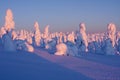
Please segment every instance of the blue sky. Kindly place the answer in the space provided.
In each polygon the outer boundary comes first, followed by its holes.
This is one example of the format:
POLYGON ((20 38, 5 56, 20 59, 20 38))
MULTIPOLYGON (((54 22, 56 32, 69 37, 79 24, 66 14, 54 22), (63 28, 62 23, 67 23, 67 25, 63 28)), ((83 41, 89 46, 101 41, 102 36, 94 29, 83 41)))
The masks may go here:
POLYGON ((102 32, 106 31, 108 22, 109 23, 112 22, 116 24, 117 30, 120 30, 120 0, 1 0, 0 3, 0 26, 1 28, 4 24, 4 19, 6 12, 7 9, 10 8, 12 10, 14 18, 15 24, 16 29, 25 29, 32 30, 34 25, 34 22, 37 21, 39 22, 40 28, 43 33, 44 28, 46 25, 50 25, 50 32, 59 31, 65 32, 70 31, 68 32, 78 30, 79 26, 79 23, 83 22, 86 24, 87 32, 102 32))

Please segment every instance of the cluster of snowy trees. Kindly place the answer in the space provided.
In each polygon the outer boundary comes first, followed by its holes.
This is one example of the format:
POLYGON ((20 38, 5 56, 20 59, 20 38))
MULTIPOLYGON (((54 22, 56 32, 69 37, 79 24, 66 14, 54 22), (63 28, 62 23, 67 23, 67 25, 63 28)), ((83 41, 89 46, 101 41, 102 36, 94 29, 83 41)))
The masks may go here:
POLYGON ((66 33, 60 32, 50 33, 49 30, 49 25, 46 26, 43 34, 42 32, 41 34, 38 22, 36 21, 34 25, 34 31, 32 32, 24 30, 16 31, 15 30, 15 23, 13 19, 13 15, 11 10, 9 8, 6 13, 5 20, 5 24, 0 30, 0 46, 4 49, 2 50, 9 51, 14 51, 21 50, 26 51, 33 52, 35 48, 43 48, 48 50, 49 51, 53 51, 52 53, 56 55, 64 55, 79 56, 80 54, 89 53, 101 54, 112 55, 120 54, 120 32, 116 32, 116 28, 115 24, 112 23, 108 24, 107 28, 105 33, 101 33, 89 34, 86 33, 86 28, 84 23, 81 23, 79 26, 79 30, 74 32, 74 31, 70 33, 66 33))
POLYGON ((13 15, 11 10, 9 8, 6 13, 5 20, 5 24, 0 30, 0 38, 1 36, 0 40, 1 39, 0 43, 0 47, 1 45, 4 51, 10 51, 23 50, 33 52, 34 50, 34 49, 26 40, 28 37, 29 39, 28 35, 26 39, 24 37, 26 36, 21 33, 20 35, 16 33, 18 32, 15 32, 15 23, 13 19, 13 15))

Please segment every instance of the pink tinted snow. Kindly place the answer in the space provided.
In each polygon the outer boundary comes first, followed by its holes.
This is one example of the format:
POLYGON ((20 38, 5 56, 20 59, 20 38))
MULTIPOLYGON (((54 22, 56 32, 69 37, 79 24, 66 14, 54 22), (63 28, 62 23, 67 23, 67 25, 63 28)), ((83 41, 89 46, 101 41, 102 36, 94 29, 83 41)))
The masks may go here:
POLYGON ((40 56, 52 62, 60 65, 67 68, 75 71, 87 76, 88 77, 99 80, 105 80, 103 79, 107 80, 105 79, 110 80, 119 80, 120 78, 120 68, 118 67, 114 67, 99 63, 91 61, 85 60, 83 59, 70 56, 59 56, 51 55, 48 53, 44 51, 35 50, 35 53, 39 56, 40 56))

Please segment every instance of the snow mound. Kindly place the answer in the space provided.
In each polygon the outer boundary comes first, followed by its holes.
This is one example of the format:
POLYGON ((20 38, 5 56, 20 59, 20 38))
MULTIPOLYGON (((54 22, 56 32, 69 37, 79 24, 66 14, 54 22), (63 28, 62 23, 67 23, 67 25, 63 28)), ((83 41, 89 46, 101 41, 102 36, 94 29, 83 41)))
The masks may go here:
POLYGON ((57 45, 56 44, 57 53, 56 51, 55 55, 66 55, 67 49, 67 48, 66 44, 62 43, 61 43, 57 45))

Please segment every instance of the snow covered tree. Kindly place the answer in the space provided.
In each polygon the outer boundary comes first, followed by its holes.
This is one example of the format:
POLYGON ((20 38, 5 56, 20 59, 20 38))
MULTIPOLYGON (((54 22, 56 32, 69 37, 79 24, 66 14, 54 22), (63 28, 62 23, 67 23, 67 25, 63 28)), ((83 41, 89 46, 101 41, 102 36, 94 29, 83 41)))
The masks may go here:
POLYGON ((79 56, 78 53, 78 49, 76 45, 72 42, 71 41, 67 41, 66 43, 67 47, 67 55, 74 56, 79 56))
POLYGON ((9 36, 9 32, 5 32, 7 33, 3 35, 2 38, 2 42, 4 50, 5 51, 16 51, 16 49, 12 39, 10 35, 9 36))
POLYGON ((85 24, 83 23, 82 22, 79 26, 80 29, 79 29, 83 42, 84 43, 86 48, 85 51, 88 51, 87 46, 88 48, 88 42, 86 32, 85 24))
POLYGON ((116 28, 115 24, 111 23, 109 25, 108 23, 107 31, 108 35, 108 39, 109 37, 112 42, 112 45, 114 48, 115 44, 115 38, 116 28))
POLYGON ((58 44, 63 43, 63 33, 61 31, 58 36, 57 44, 58 42, 58 44))
POLYGON ((111 38, 110 40, 109 38, 105 40, 105 44, 104 49, 105 54, 110 55, 114 55, 115 53, 115 51, 112 45, 112 43, 111 38))
POLYGON ((12 38, 15 38, 15 35, 14 35, 13 29, 14 29, 14 25, 15 25, 14 21, 13 21, 13 14, 12 14, 12 11, 10 9, 7 10, 7 12, 6 12, 6 16, 5 16, 5 24, 4 27, 1 29, 2 30, 2 43, 5 51, 16 51, 16 49, 14 44, 12 38), (12 33, 13 32, 13 34, 12 33), (13 35, 14 35, 14 36, 13 35))
POLYGON ((4 26, 6 31, 12 31, 10 30, 14 29, 15 24, 13 20, 13 15, 11 10, 9 8, 6 13, 5 20, 5 25, 4 26))
POLYGON ((120 40, 119 38, 118 43, 117 49, 120 54, 120 40))
POLYGON ((49 26, 48 24, 45 28, 44 33, 44 38, 48 38, 49 32, 49 26))
POLYGON ((79 54, 80 53, 82 53, 86 52, 86 47, 80 33, 78 32, 77 31, 76 36, 75 42, 78 49, 79 54))
POLYGON ((68 35, 67 40, 73 43, 75 43, 75 35, 73 31, 72 33, 68 35))
POLYGON ((29 52, 33 52, 34 50, 34 48, 24 40, 22 40, 18 39, 20 40, 15 40, 15 42, 16 46, 15 46, 17 50, 28 51, 29 52))
POLYGON ((34 27, 35 31, 34 34, 35 42, 36 46, 40 46, 41 35, 38 22, 35 22, 34 27))

